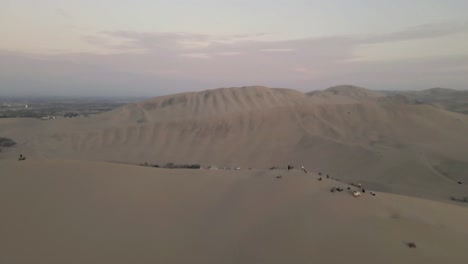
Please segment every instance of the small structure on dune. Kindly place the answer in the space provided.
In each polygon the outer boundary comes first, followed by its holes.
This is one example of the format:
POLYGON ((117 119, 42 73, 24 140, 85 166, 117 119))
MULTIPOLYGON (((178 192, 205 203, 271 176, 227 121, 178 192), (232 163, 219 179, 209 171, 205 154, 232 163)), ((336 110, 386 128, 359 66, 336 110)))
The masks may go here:
POLYGON ((345 190, 339 187, 334 187, 329 191, 333 192, 338 191, 336 192, 341 192, 345 190))
POLYGON ((416 248, 416 244, 414 242, 410 242, 406 245, 408 245, 408 247, 412 248, 416 248))

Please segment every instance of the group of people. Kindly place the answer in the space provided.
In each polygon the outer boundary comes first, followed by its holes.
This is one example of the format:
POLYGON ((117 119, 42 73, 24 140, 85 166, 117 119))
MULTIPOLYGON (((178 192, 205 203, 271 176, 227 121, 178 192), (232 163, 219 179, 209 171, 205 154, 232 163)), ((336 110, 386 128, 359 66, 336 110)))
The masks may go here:
MULTIPOLYGON (((357 186, 353 184, 350 184, 359 188, 358 190, 351 190, 351 187, 348 187, 347 190, 353 193, 352 194, 355 198, 359 197, 364 193, 367 191, 363 188, 361 183, 360 182, 357 186)), ((345 191, 341 188, 337 187, 333 187, 331 190, 331 192, 339 191, 337 192, 345 191)), ((376 193, 372 191, 369 192, 372 196, 376 196, 376 193)), ((317 180, 321 181, 322 179, 321 177, 317 180)))
MULTIPOLYGON (((352 185, 359 188, 359 190, 353 190, 352 193, 354 197, 359 197, 364 193, 366 192, 361 183, 358 183, 357 186, 354 184, 350 184, 352 185)), ((341 188, 333 187, 331 190, 331 192, 339 191, 337 192, 345 191, 341 188)), ((294 169, 294 166, 288 165, 287 168, 288 171, 294 169)), ((303 165, 301 168, 304 173, 307 173, 307 171, 303 165)), ((373 193, 371 190, 370 194, 374 196, 376 195, 374 191, 373 193)), ((322 177, 318 177, 318 181, 322 181, 322 177)), ((326 173, 326 178, 328 179, 331 177, 327 174, 326 173)), ((322 176, 322 174, 320 171, 318 176, 322 176)), ((348 190, 351 191, 351 189, 352 188, 348 187, 348 190)))
MULTIPOLYGON (((293 168, 294 170, 294 166, 290 165, 288 165, 287 168, 288 171, 292 170, 293 168)), ((301 167, 303 168, 301 168, 304 173, 307 173, 307 169, 306 171, 304 166, 301 167)))

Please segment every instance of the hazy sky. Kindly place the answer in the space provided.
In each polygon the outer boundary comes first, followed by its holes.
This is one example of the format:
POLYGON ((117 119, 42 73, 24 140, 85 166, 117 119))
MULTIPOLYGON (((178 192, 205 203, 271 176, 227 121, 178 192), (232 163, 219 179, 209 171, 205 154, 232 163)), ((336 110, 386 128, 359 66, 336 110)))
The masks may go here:
POLYGON ((468 89, 468 0, 331 0, 325 1, 303 0, 239 0, 235 1, 213 0, 100 0, 60 0, 0 0, 0 95, 156 95, 183 91, 247 85, 264 85, 272 87, 287 87, 307 91, 321 89, 340 84, 353 84, 375 89, 422 89, 436 87, 468 89))

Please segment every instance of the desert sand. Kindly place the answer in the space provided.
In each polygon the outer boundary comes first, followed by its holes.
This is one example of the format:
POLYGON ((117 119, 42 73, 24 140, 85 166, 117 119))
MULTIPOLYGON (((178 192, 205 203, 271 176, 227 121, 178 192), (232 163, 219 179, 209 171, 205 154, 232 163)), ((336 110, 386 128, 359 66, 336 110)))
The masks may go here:
POLYGON ((0 137, 12 138, 18 144, 0 151, 0 263, 328 263, 466 263, 468 258, 468 203, 450 200, 468 196, 468 116, 451 111, 444 94, 444 104, 423 103, 412 94, 387 94, 352 86, 337 86, 326 90, 303 93, 295 90, 260 87, 226 88, 164 96, 129 105, 89 118, 48 120, 26 119, 0 119, 0 137), (241 168, 240 170, 166 169, 137 166, 145 162, 162 165, 169 163, 241 168), (347 187, 360 182, 367 191, 355 199, 347 187), (272 167, 286 168, 306 166, 307 175, 300 170, 268 169, 272 167), (343 192, 330 192, 333 187, 344 188, 343 192), (19 153, 27 157, 26 161, 17 161, 19 153), (407 247, 413 241, 417 248, 407 247))
POLYGON ((284 167, 288 164, 299 166, 304 165, 314 172, 326 172, 346 182, 362 182, 377 190, 449 202, 449 196, 466 196, 468 179, 468 116, 418 102, 404 95, 388 95, 363 88, 347 85, 306 93, 288 89, 277 89, 262 87, 225 88, 164 96, 137 103, 133 103, 103 114, 84 119, 67 119, 44 121, 32 119, 0 119, 0 136, 14 139, 18 145, 0 154, 0 159, 16 159, 21 152, 31 159, 64 159, 115 162, 137 164, 145 162, 162 165, 171 162, 181 164, 196 164, 262 169, 266 169, 273 166, 284 167))
POLYGON ((427 90, 419 91, 409 91, 387 92, 387 94, 393 94, 402 95, 412 100, 416 100, 423 103, 430 104, 436 107, 447 110, 461 113, 468 114, 468 91, 464 90, 458 90, 443 88, 432 88, 427 90))
POLYGON ((378 192, 375 197, 367 193, 356 199, 345 189, 349 186, 330 179, 317 180, 318 174, 295 171, 251 170, 228 171, 222 170, 168 170, 120 164, 59 160, 28 160, 24 161, 2 160, 0 164, 1 171, 0 198, 1 217, 0 236, 0 263, 7 263, 268 263, 466 263, 468 235, 468 210, 463 207, 415 198, 378 192), (330 193, 331 187, 342 187, 346 191, 330 193), (414 242, 417 248, 408 248, 407 242, 414 242))

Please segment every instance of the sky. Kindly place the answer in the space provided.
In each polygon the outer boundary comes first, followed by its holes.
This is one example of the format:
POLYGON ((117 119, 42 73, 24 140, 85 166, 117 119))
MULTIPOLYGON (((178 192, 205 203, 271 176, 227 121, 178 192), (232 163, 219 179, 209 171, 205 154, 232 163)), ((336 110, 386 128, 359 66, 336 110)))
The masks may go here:
POLYGON ((324 89, 333 85, 351 84, 377 90, 417 90, 439 87, 468 90, 468 0, 362 0, 358 1, 342 0, 317 1, 313 0, 197 0, 78 0, 0 0, 0 95, 59 96, 149 96, 222 87, 261 85, 272 87, 285 87, 305 91, 324 89))

